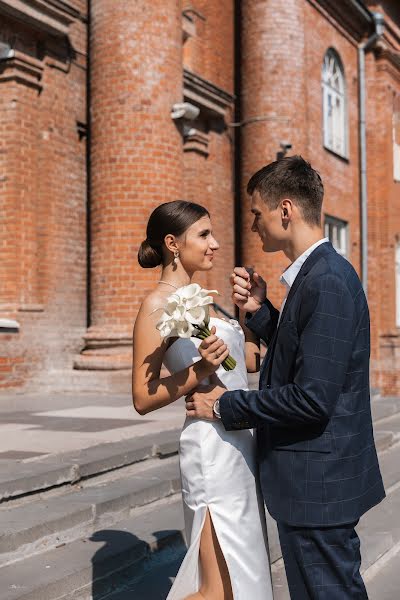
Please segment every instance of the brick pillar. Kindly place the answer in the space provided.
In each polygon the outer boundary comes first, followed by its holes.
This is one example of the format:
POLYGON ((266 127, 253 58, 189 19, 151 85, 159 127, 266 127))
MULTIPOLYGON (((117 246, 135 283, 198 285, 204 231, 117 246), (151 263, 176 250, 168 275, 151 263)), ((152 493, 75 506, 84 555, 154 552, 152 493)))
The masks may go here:
POLYGON ((14 50, 8 60, 3 62, 0 69, 1 100, 0 105, 0 238, 3 243, 0 265, 0 316, 18 318, 16 312, 38 306, 40 299, 38 272, 38 200, 37 177, 38 113, 38 95, 42 88, 40 80, 43 68, 41 61, 14 50))
POLYGON ((241 156, 242 166, 241 177, 243 185, 242 194, 242 262, 259 270, 268 279, 270 296, 277 303, 283 292, 279 283, 279 275, 288 264, 287 259, 281 254, 268 255, 261 252, 261 245, 258 236, 250 231, 252 220, 246 188, 247 183, 252 174, 266 164, 276 159, 276 154, 280 149, 280 141, 288 141, 294 146, 290 153, 307 155, 305 78, 304 5, 303 0, 263 0, 244 0, 241 6, 242 14, 241 31, 242 57, 241 70, 242 88, 241 101, 242 141, 241 156))
POLYGON ((182 101, 182 21, 180 0, 164 0, 127 2, 123 0, 98 0, 92 3, 90 40, 91 54, 91 297, 90 301, 91 325, 87 333, 85 351, 75 364, 77 368, 114 369, 130 367, 130 351, 132 327, 135 315, 144 295, 153 287, 160 273, 139 268, 136 257, 138 248, 144 238, 148 217, 153 208, 161 203, 181 198, 183 167, 182 136, 170 116, 172 104, 182 101))
POLYGON ((234 265, 234 252, 235 236, 234 215, 233 158, 234 154, 232 129, 228 125, 233 121, 234 63, 234 0, 220 0, 216 3, 205 0, 196 0, 195 6, 197 14, 191 12, 189 7, 185 12, 192 20, 193 29, 187 28, 187 35, 183 51, 183 57, 185 69, 184 82, 184 94, 200 106, 200 114, 196 122, 188 124, 184 147, 185 157, 184 190, 186 198, 205 206, 210 212, 214 235, 221 244, 215 259, 213 269, 205 273, 196 273, 196 280, 202 285, 219 291, 220 295, 215 301, 233 313, 229 276, 234 265))

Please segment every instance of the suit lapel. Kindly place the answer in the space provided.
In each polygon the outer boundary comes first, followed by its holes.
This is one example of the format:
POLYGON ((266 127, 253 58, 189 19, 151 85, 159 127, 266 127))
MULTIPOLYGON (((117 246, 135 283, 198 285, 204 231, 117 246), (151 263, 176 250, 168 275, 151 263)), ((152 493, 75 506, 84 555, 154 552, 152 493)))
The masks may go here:
POLYGON ((279 329, 282 324, 283 323, 289 307, 303 279, 323 255, 327 252, 334 251, 330 242, 325 242, 316 248, 305 261, 295 279, 287 297, 283 311, 278 326, 272 339, 262 365, 260 373, 260 383, 266 370, 267 372, 267 385, 271 384, 270 383, 273 359, 279 329))
POLYGON ((325 253, 328 251, 334 250, 330 242, 325 242, 316 248, 310 255, 303 264, 300 270, 295 279, 287 297, 283 311, 280 319, 279 326, 281 325, 284 320, 287 313, 289 307, 301 283, 304 278, 312 268, 325 253))

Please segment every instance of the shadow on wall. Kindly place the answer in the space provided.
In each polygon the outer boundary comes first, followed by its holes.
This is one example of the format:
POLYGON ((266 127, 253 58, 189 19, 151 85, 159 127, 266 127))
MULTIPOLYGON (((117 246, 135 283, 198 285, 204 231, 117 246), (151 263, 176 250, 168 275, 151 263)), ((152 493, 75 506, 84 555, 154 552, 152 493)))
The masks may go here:
POLYGON ((165 530, 152 533, 156 541, 156 548, 166 554, 162 560, 155 559, 153 564, 146 569, 141 561, 150 560, 154 549, 146 542, 128 531, 106 529, 94 532, 89 539, 92 542, 104 542, 104 545, 92 556, 92 600, 101 600, 113 592, 109 600, 165 600, 185 552, 185 547, 181 532, 177 530, 165 530))

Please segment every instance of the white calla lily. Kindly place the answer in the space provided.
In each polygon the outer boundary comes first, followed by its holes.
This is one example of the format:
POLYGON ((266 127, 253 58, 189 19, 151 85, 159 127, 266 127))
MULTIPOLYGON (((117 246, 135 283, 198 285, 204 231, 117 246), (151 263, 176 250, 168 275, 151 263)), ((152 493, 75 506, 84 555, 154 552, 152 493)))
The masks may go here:
POLYGON ((191 338, 195 331, 195 328, 190 322, 186 321, 182 321, 182 322, 177 323, 176 328, 177 335, 182 338, 191 338))
MULTIPOLYGON (((165 308, 156 326, 162 338, 177 337, 185 338, 196 337, 203 339, 211 334, 208 326, 210 318, 209 313, 209 307, 213 302, 212 294, 218 294, 217 290, 207 290, 202 288, 197 284, 191 284, 179 288, 167 298, 165 308)), ((222 364, 225 370, 231 370, 235 368, 236 362, 230 355, 222 364)))
POLYGON ((195 325, 201 325, 205 323, 206 315, 206 311, 204 307, 198 306, 187 310, 186 315, 187 320, 191 323, 195 325))
POLYGON ((178 289, 176 293, 181 297, 181 299, 187 300, 199 295, 202 289, 198 284, 194 283, 195 284, 190 284, 186 286, 184 286, 178 289))

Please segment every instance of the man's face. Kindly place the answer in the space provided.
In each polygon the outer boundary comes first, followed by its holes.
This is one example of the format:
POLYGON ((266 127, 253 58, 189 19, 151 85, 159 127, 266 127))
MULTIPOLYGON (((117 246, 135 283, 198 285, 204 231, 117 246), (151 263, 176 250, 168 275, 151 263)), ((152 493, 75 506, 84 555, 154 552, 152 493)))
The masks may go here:
POLYGON ((259 235, 262 242, 262 247, 264 252, 275 252, 282 249, 285 238, 285 230, 282 224, 282 211, 280 203, 276 209, 270 210, 266 203, 262 199, 257 189, 252 195, 251 204, 251 211, 254 215, 254 219, 251 230, 259 235))

